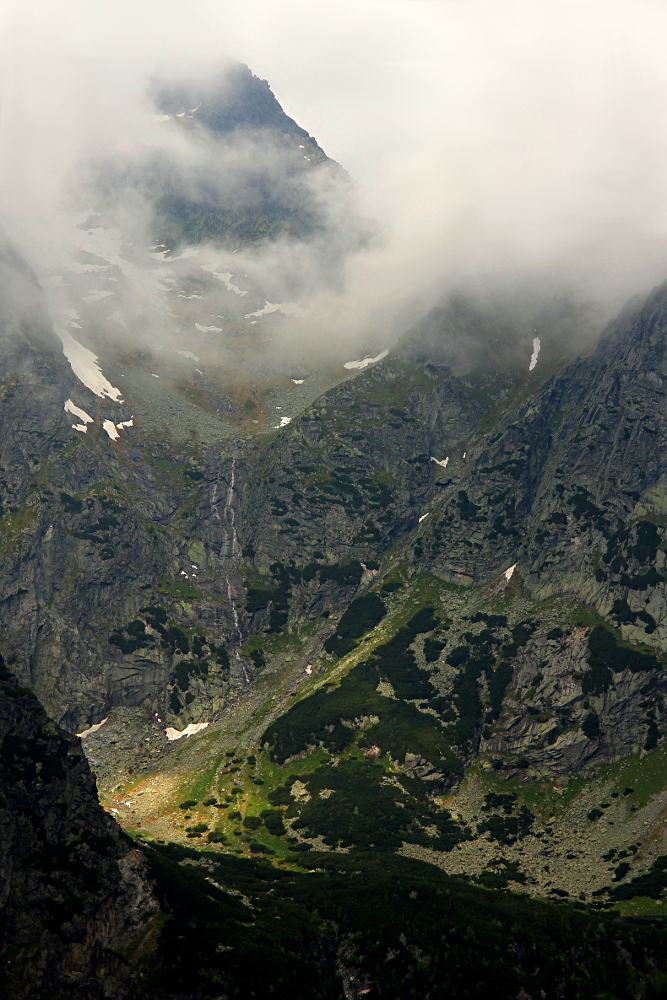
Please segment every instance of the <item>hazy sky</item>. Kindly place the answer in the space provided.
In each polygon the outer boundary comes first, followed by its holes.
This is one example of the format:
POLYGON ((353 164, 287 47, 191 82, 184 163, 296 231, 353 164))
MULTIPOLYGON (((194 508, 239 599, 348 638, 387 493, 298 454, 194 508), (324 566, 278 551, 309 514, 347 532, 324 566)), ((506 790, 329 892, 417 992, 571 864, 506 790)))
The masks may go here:
POLYGON ((607 0, 477 2, 473 0, 270 0, 266 2, 209 0, 5 0, 0 15, 0 210, 27 252, 48 242, 49 218, 63 180, 78 158, 112 149, 129 151, 151 145, 157 134, 142 93, 154 70, 199 71, 227 54, 247 63, 257 75, 267 79, 284 107, 356 179, 365 210, 378 218, 388 238, 382 251, 358 263, 363 285, 419 293, 468 276, 530 272, 559 275, 616 298, 667 278, 667 6, 662 2, 607 0))

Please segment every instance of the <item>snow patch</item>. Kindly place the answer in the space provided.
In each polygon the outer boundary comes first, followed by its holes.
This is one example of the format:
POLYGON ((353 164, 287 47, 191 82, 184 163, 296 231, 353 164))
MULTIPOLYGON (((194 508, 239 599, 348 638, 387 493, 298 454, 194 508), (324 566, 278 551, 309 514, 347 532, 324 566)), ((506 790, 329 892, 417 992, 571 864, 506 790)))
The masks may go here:
POLYGON ((116 426, 114 422, 108 419, 102 421, 102 426, 112 441, 119 439, 120 435, 116 426))
MULTIPOLYGON (((222 328, 219 328, 215 326, 205 326, 198 323, 194 323, 195 327, 201 332, 205 333, 216 332, 223 332, 222 328)), ((183 353, 182 351, 178 353, 183 353)))
POLYGON ((83 297, 83 301, 90 303, 98 301, 112 295, 113 293, 107 290, 95 290, 90 294, 83 297))
POLYGON ((298 379, 300 380, 295 379, 291 379, 291 380, 295 385, 299 385, 304 383, 303 382, 306 380, 302 379, 298 379))
POLYGON ((184 730, 179 731, 172 727, 167 727, 165 731, 168 740, 173 741, 196 734, 209 726, 210 722, 204 722, 202 723, 191 723, 186 726, 184 730))
POLYGON ((87 423, 94 423, 94 418, 81 408, 76 406, 71 399, 67 399, 64 405, 64 410, 79 418, 83 422, 71 425, 73 429, 87 434, 87 423))
POLYGON ((233 276, 231 272, 219 272, 214 269, 219 265, 214 264, 210 265, 201 264, 201 269, 210 273, 217 279, 225 284, 227 290, 241 296, 247 295, 247 290, 242 290, 239 286, 232 283, 231 280, 233 276))
POLYGON ((275 304, 265 301, 263 308, 249 314, 245 314, 245 319, 251 319, 253 316, 257 318, 280 311, 284 316, 299 315, 303 312, 300 307, 292 303, 287 302, 283 303, 275 304))
POLYGON ((285 416, 281 416, 279 424, 274 426, 274 429, 278 429, 288 425, 293 418, 285 416))
POLYGON ((96 732, 107 722, 109 717, 107 715, 100 723, 92 725, 92 726, 81 732, 76 734, 80 739, 86 738, 88 736, 96 732))
POLYGON ((540 339, 536 336, 533 340, 533 352, 531 356, 529 367, 529 371, 532 371, 536 366, 540 350, 541 344, 540 339))
POLYGON ((367 356, 360 360, 352 361, 344 363, 343 367, 350 370, 353 369, 363 369, 370 365, 378 362, 388 355, 389 351, 387 348, 376 357, 367 356))
POLYGON ((78 379, 96 395, 102 398, 106 397, 116 402, 122 402, 121 393, 104 376, 98 363, 98 359, 96 355, 73 338, 69 332, 54 324, 53 329, 62 342, 64 353, 78 379))
POLYGON ((443 468, 447 467, 449 460, 449 455, 443 460, 439 460, 432 456, 430 460, 443 468))
POLYGON ((120 422, 116 425, 118 429, 122 428, 135 426, 133 424, 134 417, 132 416, 126 421, 120 422))
POLYGON ((517 564, 514 564, 514 565, 507 569, 504 573, 505 578, 508 583, 510 579, 511 579, 517 564))
POLYGON ((184 351, 176 349, 174 349, 175 352, 184 357, 192 360, 199 363, 200 358, 193 353, 188 351, 184 351))
POLYGON ((428 512, 419 517, 419 519, 418 523, 420 523, 426 518, 429 516, 430 512, 428 512))

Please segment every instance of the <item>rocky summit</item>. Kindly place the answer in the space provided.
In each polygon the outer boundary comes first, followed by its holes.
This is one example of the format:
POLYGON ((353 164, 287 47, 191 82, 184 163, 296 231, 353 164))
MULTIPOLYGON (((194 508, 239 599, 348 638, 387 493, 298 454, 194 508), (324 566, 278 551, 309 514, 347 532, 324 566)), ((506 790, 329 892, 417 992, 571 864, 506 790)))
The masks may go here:
POLYGON ((284 287, 273 303, 257 247, 297 245, 332 282, 344 256, 372 236, 356 213, 351 181, 247 68, 231 64, 207 84, 158 79, 150 90, 158 119, 193 151, 194 175, 169 160, 96 164, 98 199, 93 212, 71 213, 77 250, 60 268, 36 275, 4 237, 0 253, 0 980, 7 998, 348 998, 657 998, 667 996, 667 742, 667 284, 635 298, 603 329, 594 311, 565 296, 453 294, 384 347, 308 352, 287 336, 299 313, 284 287), (150 202, 150 243, 141 248, 118 228, 117 204, 138 193, 150 202), (239 149, 251 164, 239 195, 239 149))

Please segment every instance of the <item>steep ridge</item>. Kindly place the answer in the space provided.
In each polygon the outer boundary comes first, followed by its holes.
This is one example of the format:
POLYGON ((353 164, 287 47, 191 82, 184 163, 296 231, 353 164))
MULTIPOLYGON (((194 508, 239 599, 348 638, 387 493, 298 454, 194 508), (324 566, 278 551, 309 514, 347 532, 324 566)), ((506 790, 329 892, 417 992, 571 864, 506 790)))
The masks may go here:
POLYGON ((0 940, 0 974, 4 997, 124 997, 134 995, 130 966, 123 955, 131 956, 148 934, 158 906, 142 855, 98 804, 95 783, 78 741, 51 723, 31 691, 17 687, 13 676, 0 663, 0 940))
POLYGON ((331 263, 340 258, 341 242, 350 247, 364 238, 363 227, 356 216, 351 185, 342 168, 325 154, 314 138, 285 113, 266 81, 258 79, 245 65, 230 62, 218 72, 203 79, 155 79, 150 92, 162 123, 191 142, 195 155, 187 166, 180 157, 161 150, 143 162, 106 163, 98 165, 105 206, 110 207, 118 195, 140 197, 154 210, 153 229, 161 248, 171 250, 212 240, 220 247, 234 250, 268 240, 288 239, 309 240, 329 233, 329 249, 317 247, 331 263), (346 218, 343 226, 334 224, 331 208, 334 203, 346 218))

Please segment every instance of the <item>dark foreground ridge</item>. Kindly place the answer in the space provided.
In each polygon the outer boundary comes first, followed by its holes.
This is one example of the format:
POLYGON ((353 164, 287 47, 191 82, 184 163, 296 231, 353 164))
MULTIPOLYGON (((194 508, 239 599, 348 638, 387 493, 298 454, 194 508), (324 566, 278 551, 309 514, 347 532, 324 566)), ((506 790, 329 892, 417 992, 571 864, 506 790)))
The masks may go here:
POLYGON ((95 781, 78 741, 50 722, 33 693, 16 685, 15 679, 0 662, 0 995, 9 998, 48 997, 56 998, 123 997, 132 995, 132 975, 128 959, 141 944, 157 908, 142 854, 98 804, 95 781))

